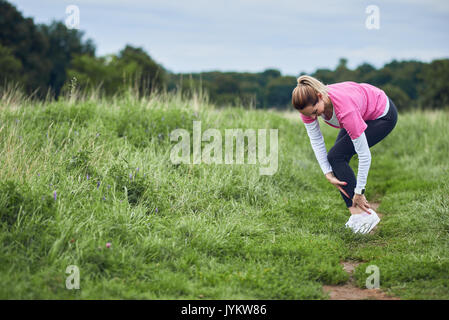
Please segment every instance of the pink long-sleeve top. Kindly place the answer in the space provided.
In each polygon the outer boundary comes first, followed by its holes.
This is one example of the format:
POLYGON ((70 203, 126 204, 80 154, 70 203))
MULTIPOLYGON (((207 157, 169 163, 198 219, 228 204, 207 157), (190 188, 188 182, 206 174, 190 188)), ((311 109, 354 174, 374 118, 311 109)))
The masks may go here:
MULTIPOLYGON (((335 126, 328 122, 325 123, 337 128, 344 128, 348 133, 353 141, 362 134, 367 127, 365 121, 374 120, 384 113, 387 102, 387 95, 380 89, 367 83, 357 83, 349 81, 328 85, 328 95, 333 105, 335 113, 339 126, 335 126)), ((315 122, 313 118, 300 114, 304 123, 310 123, 315 122)))

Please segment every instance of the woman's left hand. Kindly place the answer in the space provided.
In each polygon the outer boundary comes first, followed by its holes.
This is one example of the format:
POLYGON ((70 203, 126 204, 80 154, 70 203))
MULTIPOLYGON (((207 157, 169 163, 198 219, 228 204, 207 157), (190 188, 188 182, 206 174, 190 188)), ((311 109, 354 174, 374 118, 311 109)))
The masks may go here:
POLYGON ((357 206, 361 208, 361 209, 365 211, 369 214, 371 214, 369 210, 370 208, 370 206, 367 200, 363 194, 354 194, 354 196, 352 200, 353 204, 353 206, 357 206))

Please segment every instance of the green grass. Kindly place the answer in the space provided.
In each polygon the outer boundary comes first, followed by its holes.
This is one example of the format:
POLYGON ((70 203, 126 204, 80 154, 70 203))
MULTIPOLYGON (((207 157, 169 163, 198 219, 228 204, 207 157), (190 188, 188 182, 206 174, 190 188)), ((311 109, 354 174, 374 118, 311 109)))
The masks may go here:
MULTIPOLYGON (((0 282, 0 299, 13 299, 328 299, 321 289, 323 285, 346 283, 348 277, 339 264, 343 259, 364 262, 354 271, 358 286, 365 287, 366 266, 374 264, 380 267, 380 288, 406 299, 449 299, 449 113, 441 111, 400 114, 397 126, 387 138, 371 150, 373 159, 368 179, 367 199, 381 201, 380 211, 385 214, 375 235, 354 235, 343 227, 349 215, 339 194, 324 178, 314 157, 305 129, 298 116, 289 119, 284 113, 238 108, 217 109, 206 102, 177 95, 138 100, 126 95, 112 100, 88 99, 81 101, 65 100, 43 103, 3 100, 0 109, 0 282), (192 133, 192 120, 201 120, 203 133, 207 128, 218 128, 224 134, 225 128, 279 129, 279 169, 273 176, 260 176, 258 165, 173 165, 170 160, 170 131, 181 127, 192 133), (66 290, 66 267, 75 264, 80 268, 80 290, 66 290)), ((338 130, 322 125, 328 149, 336 138, 338 130)))

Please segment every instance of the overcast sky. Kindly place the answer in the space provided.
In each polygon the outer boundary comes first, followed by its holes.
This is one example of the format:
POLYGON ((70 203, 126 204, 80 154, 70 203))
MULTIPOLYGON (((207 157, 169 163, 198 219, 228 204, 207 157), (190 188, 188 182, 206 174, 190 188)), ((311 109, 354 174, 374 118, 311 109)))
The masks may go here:
POLYGON ((340 57, 346 57, 349 61, 348 65, 352 68, 366 61, 378 67, 394 59, 415 59, 427 62, 437 58, 449 57, 449 0, 401 0, 379 1, 349 0, 332 1, 314 0, 269 0, 128 0, 124 1, 110 0, 18 0, 12 2, 25 17, 32 17, 36 23, 49 23, 53 20, 65 21, 68 16, 65 9, 69 5, 77 5, 80 12, 80 29, 86 33, 84 39, 91 38, 96 45, 98 56, 119 52, 126 44, 142 47, 159 63, 169 70, 175 72, 195 72, 216 70, 260 72, 268 68, 277 68, 284 74, 297 76, 301 71, 311 72, 318 68, 335 68, 340 57), (369 15, 365 10, 370 4, 379 7, 380 29, 367 29, 365 23, 369 15))

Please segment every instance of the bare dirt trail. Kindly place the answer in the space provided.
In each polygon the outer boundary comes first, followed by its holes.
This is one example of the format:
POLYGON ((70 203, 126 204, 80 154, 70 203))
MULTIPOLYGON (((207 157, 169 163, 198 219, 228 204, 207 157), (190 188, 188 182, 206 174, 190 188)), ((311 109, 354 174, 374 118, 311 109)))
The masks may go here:
MULTIPOLYGON (((343 285, 331 285, 323 286, 323 291, 329 294, 330 300, 363 300, 367 299, 372 300, 400 300, 400 298, 391 296, 388 295, 379 289, 364 289, 357 287, 353 275, 355 268, 363 262, 351 261, 342 261, 340 263, 345 272, 349 273, 349 279, 347 283, 343 285)), ((379 208, 379 203, 370 203, 372 209, 375 210, 379 217, 382 219, 383 215, 377 211, 378 206, 379 208)), ((377 229, 377 225, 370 233, 371 234, 375 233, 377 229)))

